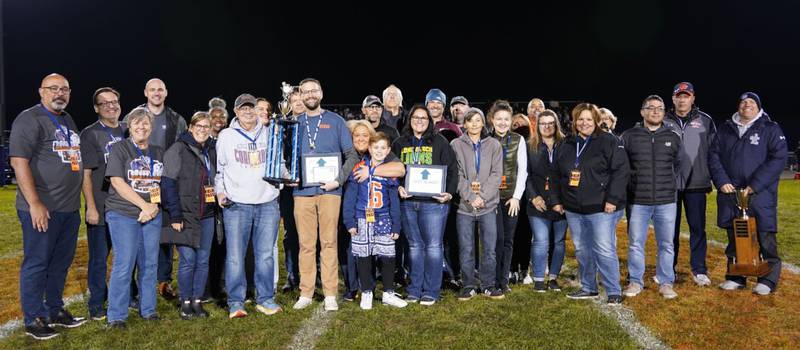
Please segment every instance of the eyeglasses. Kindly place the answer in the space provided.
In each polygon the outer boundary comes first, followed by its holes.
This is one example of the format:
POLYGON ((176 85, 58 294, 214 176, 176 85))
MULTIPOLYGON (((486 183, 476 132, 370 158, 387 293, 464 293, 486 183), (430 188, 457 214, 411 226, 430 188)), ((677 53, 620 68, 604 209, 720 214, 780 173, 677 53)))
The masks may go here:
POLYGON ((542 127, 546 128, 553 127, 555 126, 555 122, 547 122, 543 123, 539 123, 539 126, 542 127))
POLYGON ((366 109, 377 110, 382 109, 383 107, 379 105, 369 105, 371 106, 367 106, 366 109))
POLYGON ((301 94, 305 95, 316 94, 320 93, 322 91, 319 89, 314 89, 310 90, 300 90, 301 94))
POLYGON ((113 100, 111 101, 99 102, 98 101, 97 106, 105 108, 118 107, 120 104, 121 103, 117 100, 113 100))
POLYGON ((657 111, 661 112, 665 111, 665 108, 663 107, 647 106, 649 107, 644 107, 641 109, 646 110, 653 112, 657 111))
POLYGON ((210 127, 212 126, 208 125, 195 124, 194 127, 196 128, 203 129, 207 129, 205 130, 212 128, 210 127))
POLYGON ((413 117, 409 118, 413 121, 417 121, 418 122, 422 121, 426 121, 429 119, 426 117, 413 117))
POLYGON ((59 92, 63 94, 68 94, 71 92, 71 88, 68 86, 64 86, 62 87, 57 85, 54 85, 50 86, 46 86, 41 87, 44 89, 48 89, 51 93, 55 94, 59 92))
POLYGON ((240 106, 238 109, 239 111, 244 112, 250 112, 254 111, 254 108, 251 106, 240 106))

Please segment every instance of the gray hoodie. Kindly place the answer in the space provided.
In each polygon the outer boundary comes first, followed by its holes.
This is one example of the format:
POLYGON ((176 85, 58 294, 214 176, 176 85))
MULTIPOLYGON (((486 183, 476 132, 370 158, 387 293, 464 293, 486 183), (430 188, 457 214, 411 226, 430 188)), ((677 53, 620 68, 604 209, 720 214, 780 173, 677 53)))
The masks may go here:
POLYGON ((707 160, 709 147, 716 133, 716 129, 713 119, 707 114, 701 111, 694 106, 685 118, 678 117, 673 110, 668 113, 666 118, 674 124, 673 129, 681 136, 680 165, 677 178, 677 187, 679 191, 695 191, 711 192, 711 178, 707 160))
POLYGON ((474 144, 466 133, 450 142, 455 153, 458 166, 458 192, 460 198, 458 213, 473 216, 479 216, 496 211, 500 199, 499 190, 503 170, 502 159, 502 151, 500 143, 489 135, 483 136, 480 142, 480 168, 476 177, 476 160, 474 144), (486 202, 484 208, 475 211, 470 203, 479 195, 472 191, 471 185, 472 181, 478 181, 481 185, 479 196, 486 202))

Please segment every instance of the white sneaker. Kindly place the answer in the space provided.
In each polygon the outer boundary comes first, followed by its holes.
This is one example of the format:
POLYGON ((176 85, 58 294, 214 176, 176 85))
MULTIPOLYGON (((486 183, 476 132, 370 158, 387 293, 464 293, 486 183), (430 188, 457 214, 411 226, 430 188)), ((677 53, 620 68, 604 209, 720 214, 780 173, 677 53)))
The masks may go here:
MULTIPOLYGON (((361 295, 360 308, 364 310, 368 310, 372 309, 373 293, 372 291, 363 291, 361 295)), ((327 297, 326 299, 326 310, 327 308, 327 297)), ((384 298, 385 300, 385 295, 384 298)))
POLYGON ((384 292, 382 298, 382 303, 388 305, 393 306, 398 308, 402 308, 407 307, 408 303, 402 299, 398 293, 394 292, 384 292))
POLYGON ((677 297, 678 297, 678 295, 674 290, 672 285, 668 284, 662 284, 659 289, 659 293, 666 299, 673 299, 677 297))
POLYGON ((295 304, 294 303, 293 309, 303 309, 307 307, 312 304, 312 299, 307 297, 301 296, 300 296, 295 304))
POLYGON ((707 286, 711 285, 711 281, 709 277, 705 274, 696 274, 698 275, 694 275, 693 280, 698 286, 707 286))
POLYGON ((623 294, 627 297, 634 297, 641 293, 642 291, 642 286, 637 283, 633 282, 631 282, 623 292, 623 294))
POLYGON ((337 311, 338 309, 338 305, 335 296, 326 296, 324 300, 324 310, 327 311, 337 311))
POLYGON ((530 285, 534 282, 530 274, 527 274, 524 278, 522 283, 525 285, 530 285))
POLYGON ((653 276, 652 279, 655 284, 660 285, 661 285, 661 284, 657 276, 653 276))
POLYGON ((764 284, 760 283, 758 283, 752 290, 753 293, 763 296, 768 295, 772 292, 771 288, 764 284))
POLYGON ((725 281, 719 285, 719 288, 723 290, 732 290, 743 289, 745 286, 734 281, 728 280, 725 281))

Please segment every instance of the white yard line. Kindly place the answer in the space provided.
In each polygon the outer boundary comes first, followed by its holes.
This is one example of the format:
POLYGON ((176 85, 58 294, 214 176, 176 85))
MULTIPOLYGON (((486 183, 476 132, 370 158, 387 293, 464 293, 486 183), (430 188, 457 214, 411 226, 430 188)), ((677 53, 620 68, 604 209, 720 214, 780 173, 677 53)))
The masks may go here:
MULTIPOLYGON (((0 325, 0 340, 4 339, 23 326, 23 322, 20 318, 16 318, 0 325)), ((75 303, 84 301, 84 294, 78 294, 65 298, 64 301, 65 307, 75 303)))
POLYGON ((322 302, 314 310, 310 318, 305 320, 300 328, 295 334, 290 345, 288 345, 287 349, 295 350, 296 349, 314 349, 320 338, 327 330, 333 318, 334 312, 329 312, 325 311, 322 302))

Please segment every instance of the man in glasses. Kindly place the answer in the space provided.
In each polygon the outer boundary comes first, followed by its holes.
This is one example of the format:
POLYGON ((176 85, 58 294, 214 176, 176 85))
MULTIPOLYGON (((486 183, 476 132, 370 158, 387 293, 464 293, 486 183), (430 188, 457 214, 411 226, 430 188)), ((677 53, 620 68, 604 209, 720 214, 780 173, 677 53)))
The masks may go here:
POLYGON ((694 282, 701 287, 710 285, 711 281, 707 273, 706 263, 707 241, 705 228, 706 224, 706 196, 711 190, 711 176, 707 162, 709 145, 715 136, 717 130, 713 120, 709 115, 701 111, 695 104, 695 91, 692 84, 688 82, 682 82, 675 85, 672 96, 673 107, 665 118, 673 123, 682 140, 680 166, 677 173, 678 184, 676 220, 673 243, 675 252, 673 264, 673 268, 677 271, 677 258, 679 254, 680 240, 681 206, 685 207, 686 218, 690 233, 690 264, 694 282))
POLYGON ((16 207, 23 234, 23 260, 20 270, 20 298, 26 333, 37 340, 51 339, 59 334, 51 327, 57 326, 71 328, 79 326, 86 321, 82 318, 74 318, 68 311, 64 310, 63 291, 68 270, 74 256, 80 222, 80 195, 83 171, 80 147, 80 138, 72 117, 65 111, 70 99, 71 88, 66 78, 58 74, 50 74, 43 79, 39 89, 40 103, 20 113, 12 124, 10 143, 10 162, 15 171, 18 184, 16 207))
POLYGON ((362 113, 364 114, 365 118, 372 126, 376 132, 384 132, 389 138, 392 143, 399 135, 398 130, 394 127, 386 123, 382 118, 384 107, 383 102, 376 95, 369 95, 362 101, 362 113))
POLYGON ((109 184, 105 177, 107 162, 113 144, 124 139, 124 135, 127 128, 125 124, 118 121, 121 113, 120 94, 114 89, 110 87, 103 87, 96 90, 93 96, 94 109, 98 116, 98 120, 83 130, 80 135, 84 169, 83 190, 86 210, 85 219, 87 227, 87 238, 89 254, 88 269, 88 285, 91 297, 88 302, 89 316, 95 320, 101 320, 105 318, 106 312, 104 306, 107 296, 106 275, 108 254, 111 247, 110 233, 105 221, 105 201, 109 184))

